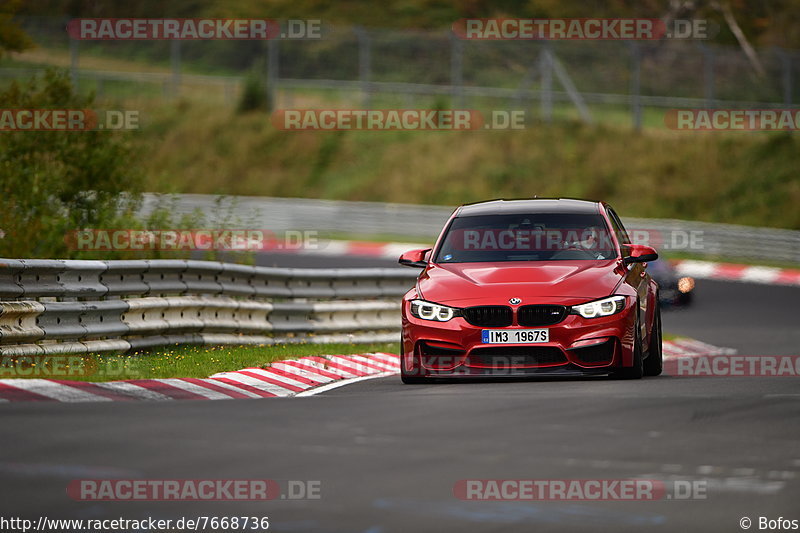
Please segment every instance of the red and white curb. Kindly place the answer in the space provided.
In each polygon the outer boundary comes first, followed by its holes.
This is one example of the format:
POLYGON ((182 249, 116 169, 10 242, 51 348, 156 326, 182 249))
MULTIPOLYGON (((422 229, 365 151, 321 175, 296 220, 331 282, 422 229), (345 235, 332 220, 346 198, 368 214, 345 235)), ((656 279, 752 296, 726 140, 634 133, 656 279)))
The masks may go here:
POLYGON ((265 249, 265 251, 306 255, 339 256, 356 256, 397 260, 402 253, 415 249, 430 248, 431 244, 393 242, 384 242, 317 239, 312 243, 304 243, 293 245, 288 245, 284 243, 279 243, 273 248, 265 249))
POLYGON ((247 399, 275 397, 306 396, 363 379, 391 375, 399 372, 399 355, 384 353, 371 353, 362 355, 312 356, 272 363, 268 368, 246 368, 238 371, 217 373, 208 378, 184 378, 150 379, 106 382, 85 382, 66 380, 34 379, 0 379, 0 402, 44 401, 67 402, 147 401, 247 399))
POLYGON ((734 349, 715 346, 695 339, 685 338, 678 338, 671 341, 662 341, 662 352, 664 357, 699 356, 728 355, 733 355, 738 351, 734 349))
MULTIPOLYGON (((782 285, 800 286, 800 269, 793 269, 693 260, 671 260, 680 276, 689 276, 699 279, 708 279, 782 285)), ((318 240, 314 246, 301 246, 290 248, 277 249, 273 251, 311 255, 340 256, 356 256, 397 260, 402 253, 413 249, 428 248, 431 244, 413 243, 386 243, 363 241, 333 240, 318 240)))
POLYGON ((800 269, 788 269, 771 267, 712 262, 695 260, 680 260, 673 263, 679 275, 703 279, 735 281, 779 285, 789 285, 800 286, 800 269))
MULTIPOLYGON (((268 368, 247 368, 236 371, 219 373, 207 378, 177 378, 98 382, 85 382, 66 380, 32 379, 0 379, 0 403, 33 401, 68 402, 147 401, 249 399, 275 397, 300 397, 309 396, 366 379, 389 376, 399 373, 399 355, 386 353, 372 353, 363 355, 311 356, 272 363, 268 368)), ((692 339, 680 339, 663 342, 664 357, 720 355, 734 354, 735 350, 715 346, 692 339)))

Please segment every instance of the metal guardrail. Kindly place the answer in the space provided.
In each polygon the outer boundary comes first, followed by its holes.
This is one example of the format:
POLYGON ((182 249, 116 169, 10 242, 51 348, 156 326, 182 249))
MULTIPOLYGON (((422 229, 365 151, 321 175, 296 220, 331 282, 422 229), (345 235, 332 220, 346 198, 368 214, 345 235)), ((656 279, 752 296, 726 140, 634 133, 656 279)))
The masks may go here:
POLYGON ((417 272, 398 269, 293 269, 258 267, 224 263, 186 260, 90 261, 0 259, 0 355, 18 355, 138 350, 167 344, 270 344, 300 342, 380 342, 396 340, 399 329, 399 297, 413 285, 417 272))
MULTIPOLYGON (((170 210, 179 215, 201 211, 209 218, 205 221, 211 227, 247 227, 283 232, 288 230, 330 232, 358 235, 388 235, 433 241, 452 212, 454 207, 441 206, 283 198, 234 196, 222 197, 211 195, 184 194, 173 196, 175 201, 170 203, 170 210), (235 213, 238 220, 232 226, 230 213, 235 213)), ((800 264, 800 231, 669 219, 622 218, 628 230, 643 230, 663 237, 696 235, 697 245, 679 251, 698 256, 715 255, 746 259, 766 259, 800 264)), ((144 198, 141 215, 146 216, 160 203, 160 195, 148 194, 144 198)), ((658 247, 660 242, 651 242, 658 247)))

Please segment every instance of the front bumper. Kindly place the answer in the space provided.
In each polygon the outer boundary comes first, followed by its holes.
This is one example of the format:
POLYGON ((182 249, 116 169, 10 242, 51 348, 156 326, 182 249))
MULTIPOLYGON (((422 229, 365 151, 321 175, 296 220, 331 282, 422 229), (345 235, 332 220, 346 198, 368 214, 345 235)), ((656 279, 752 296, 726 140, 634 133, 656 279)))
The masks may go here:
POLYGON ((402 364, 405 375, 425 377, 513 377, 543 375, 572 376, 579 375, 606 374, 618 368, 631 366, 633 362, 635 315, 635 301, 631 298, 623 311, 612 316, 588 319, 575 315, 568 315, 559 323, 540 327, 549 329, 549 342, 533 344, 486 344, 482 342, 482 329, 532 329, 517 325, 516 321, 506 328, 486 328, 470 324, 462 317, 456 317, 447 322, 436 322, 417 319, 409 314, 408 301, 404 302, 402 324, 402 364))

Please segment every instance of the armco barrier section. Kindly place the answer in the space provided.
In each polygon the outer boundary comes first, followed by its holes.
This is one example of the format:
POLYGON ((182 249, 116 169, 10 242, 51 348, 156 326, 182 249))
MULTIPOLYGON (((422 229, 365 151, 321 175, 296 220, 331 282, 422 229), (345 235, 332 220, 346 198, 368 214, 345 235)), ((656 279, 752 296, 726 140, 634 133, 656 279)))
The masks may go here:
MULTIPOLYGON (((199 210, 207 215, 208 220, 204 221, 209 227, 239 229, 243 226, 276 232, 293 231, 307 231, 332 232, 359 235, 392 235, 433 242, 454 208, 442 206, 284 198, 234 196, 222 197, 211 195, 186 194, 169 197, 153 194, 145 194, 140 216, 147 216, 167 198, 174 199, 167 204, 175 214, 190 214, 199 210), (231 213, 248 223, 230 224, 231 213)), ((678 250, 696 256, 723 256, 731 258, 767 259, 800 264, 800 231, 667 219, 622 218, 627 228, 658 232, 659 238, 682 237, 692 233, 700 238, 698 245, 678 250)), ((659 248, 661 242, 650 242, 659 248)))
POLYGON ((297 342, 388 342, 398 339, 400 297, 413 285, 418 272, 400 269, 295 269, 258 267, 226 263, 188 260, 138 260, 100 261, 0 259, 0 355, 20 355, 138 350, 167 344, 271 344, 297 342))

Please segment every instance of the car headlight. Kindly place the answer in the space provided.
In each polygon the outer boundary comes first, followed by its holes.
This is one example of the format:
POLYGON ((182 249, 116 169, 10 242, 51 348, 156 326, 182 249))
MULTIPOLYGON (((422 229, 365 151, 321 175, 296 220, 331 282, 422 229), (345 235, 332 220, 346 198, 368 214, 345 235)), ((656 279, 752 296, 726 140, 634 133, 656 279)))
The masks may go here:
POLYGON ((695 285, 694 279, 690 277, 683 277, 678 280, 677 284, 678 290, 682 293, 688 293, 692 291, 695 285))
POLYGON ((626 296, 612 296, 603 299, 578 305, 571 306, 572 313, 577 314, 585 318, 592 318, 608 316, 624 310, 626 296))
POLYGON ((460 310, 446 306, 422 300, 411 300, 410 311, 413 316, 420 319, 427 320, 445 322, 456 316, 460 316, 460 310))

